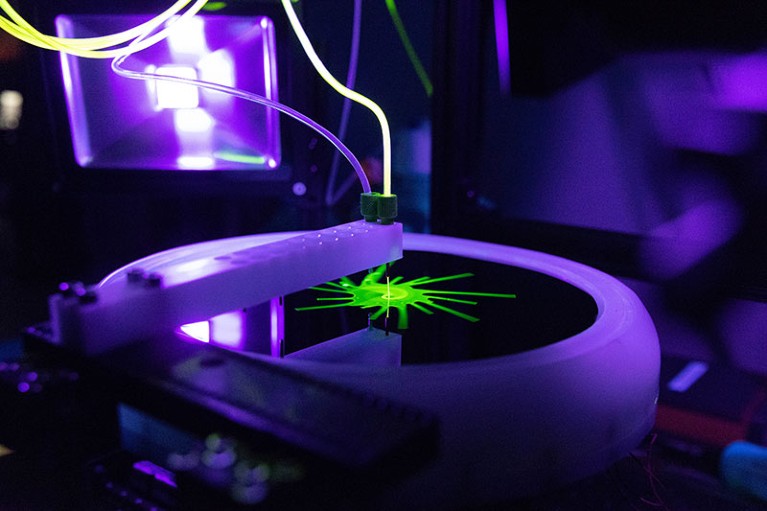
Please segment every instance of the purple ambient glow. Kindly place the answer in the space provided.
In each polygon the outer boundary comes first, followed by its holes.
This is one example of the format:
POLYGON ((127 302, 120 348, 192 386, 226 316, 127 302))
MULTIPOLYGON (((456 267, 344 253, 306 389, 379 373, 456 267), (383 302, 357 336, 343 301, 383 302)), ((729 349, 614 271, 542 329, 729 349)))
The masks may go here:
POLYGON ((511 90, 510 61, 508 22, 506 0, 494 0, 494 17, 496 45, 500 91, 504 94, 510 94, 511 90))
POLYGON ((643 264, 647 270, 664 279, 674 278, 691 269, 706 257, 731 240, 741 227, 742 221, 742 213, 734 200, 724 197, 703 202, 689 209, 674 219, 663 224, 651 231, 651 237, 646 240, 641 250, 643 264))
POLYGON ((175 488, 177 487, 175 480, 175 475, 171 472, 147 460, 142 460, 134 463, 133 466, 134 469, 147 475, 168 486, 175 488))
POLYGON ((279 357, 281 353, 281 342, 284 338, 284 306, 282 300, 277 297, 262 305, 266 308, 266 314, 262 316, 257 312, 256 308, 235 311, 218 315, 206 321, 191 323, 180 326, 177 331, 183 337, 240 351, 254 351, 279 357), (261 337, 265 338, 263 345, 258 341, 261 337))
POLYGON ((767 111, 767 54, 763 51, 753 53, 742 56, 724 57, 715 62, 710 68, 711 78, 716 87, 716 102, 718 106, 735 110, 767 111))
POLYGON ((280 357, 282 353, 282 342, 285 336, 284 307, 282 297, 274 298, 270 301, 270 351, 272 356, 276 357, 280 357))
MULTIPOLYGON (((125 79, 113 74, 108 60, 78 58, 61 54, 61 63, 75 158, 80 167, 161 170, 248 170, 271 171, 279 166, 281 155, 278 114, 275 110, 243 101, 228 95, 187 85, 156 80, 142 81, 125 79)), ((273 22, 267 17, 199 15, 175 27, 166 40, 127 58, 126 67, 161 75, 203 80, 237 88, 277 101, 276 52, 273 22)), ((89 37, 127 29, 147 20, 149 16, 129 15, 61 15, 56 18, 57 35, 65 37, 89 37)))

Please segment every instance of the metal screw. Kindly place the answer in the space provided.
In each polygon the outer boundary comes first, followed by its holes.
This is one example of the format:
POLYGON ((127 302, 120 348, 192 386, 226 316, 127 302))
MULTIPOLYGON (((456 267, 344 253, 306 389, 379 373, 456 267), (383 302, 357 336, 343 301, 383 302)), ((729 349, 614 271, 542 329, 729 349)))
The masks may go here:
POLYGON ((163 276, 159 273, 154 272, 147 274, 144 278, 144 287, 157 288, 161 287, 163 280, 163 276))
POLYGON ((128 282, 133 284, 142 282, 145 277, 145 271, 140 268, 133 268, 127 272, 126 277, 128 282))
POLYGON ((77 293, 79 303, 83 305, 90 304, 94 303, 98 301, 98 296, 95 290, 91 289, 87 290, 83 288, 82 293, 77 293))
POLYGON ((61 294, 65 297, 71 297, 78 296, 84 292, 84 286, 82 282, 76 281, 72 281, 68 282, 64 282, 60 283, 58 287, 61 294))

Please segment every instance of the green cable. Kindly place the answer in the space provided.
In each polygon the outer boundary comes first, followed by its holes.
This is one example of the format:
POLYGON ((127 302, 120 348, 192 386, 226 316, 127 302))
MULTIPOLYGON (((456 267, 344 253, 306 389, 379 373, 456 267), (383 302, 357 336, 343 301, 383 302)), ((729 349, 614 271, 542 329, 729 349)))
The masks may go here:
POLYGON ((431 97, 433 93, 433 86, 426 71, 423 66, 412 44, 405 28, 403 22, 398 13, 396 5, 394 0, 386 0, 386 4, 392 20, 400 38, 408 56, 423 86, 428 97, 431 97))

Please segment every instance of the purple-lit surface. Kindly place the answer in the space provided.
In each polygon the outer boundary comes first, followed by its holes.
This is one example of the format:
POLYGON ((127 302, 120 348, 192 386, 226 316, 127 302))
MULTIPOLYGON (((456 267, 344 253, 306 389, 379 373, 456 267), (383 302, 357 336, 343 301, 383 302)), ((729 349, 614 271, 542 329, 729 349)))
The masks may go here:
POLYGON ((270 302, 269 320, 270 322, 269 328, 270 336, 270 352, 272 356, 280 356, 282 349, 281 343, 285 336, 285 329, 284 306, 282 298, 273 298, 270 302))
POLYGON ((711 80, 716 88, 717 102, 720 107, 740 110, 767 111, 767 54, 763 50, 751 54, 723 57, 711 65, 711 80))
MULTIPOLYGON (((221 314, 269 302, 271 299, 402 258, 402 224, 382 225, 361 220, 269 243, 258 242, 230 253, 204 255, 207 251, 192 250, 188 252, 189 258, 179 255, 187 252, 169 251, 158 255, 176 254, 166 265, 147 264, 139 275, 140 279, 155 273, 154 285, 145 286, 125 273, 137 267, 129 265, 107 277, 96 287, 97 300, 88 307, 72 309, 62 294, 53 295, 49 301, 54 344, 74 343, 82 353, 94 353, 113 348, 138 337, 155 334, 160 329, 175 329, 182 325, 202 321, 221 314)), ((154 256, 141 260, 148 263, 157 260, 154 256)))
POLYGON ((287 359, 336 364, 375 366, 388 366, 397 367, 402 364, 402 335, 392 332, 388 332, 374 328, 366 328, 286 355, 287 359))
POLYGON ((175 480, 175 475, 171 472, 147 460, 142 460, 134 463, 133 468, 138 471, 153 478, 162 483, 168 486, 175 488, 177 487, 175 480))
POLYGON ((245 314, 242 310, 220 315, 210 320, 211 332, 211 338, 220 344, 237 349, 241 347, 245 340, 244 332, 245 330, 245 314))
POLYGON ((266 354, 277 357, 281 356, 281 341, 285 338, 284 315, 284 306, 281 298, 277 297, 257 307, 266 307, 267 315, 258 314, 255 308, 234 311, 218 315, 208 320, 186 324, 179 327, 176 332, 183 338, 188 338, 202 342, 211 343, 230 349, 242 351, 251 351, 266 354), (265 342, 261 342, 261 337, 265 337, 265 342))
POLYGON ((666 279, 677 277, 690 270, 708 256, 731 240, 742 225, 742 212, 735 201, 726 197, 722 192, 722 197, 709 200, 692 207, 674 219, 663 224, 651 231, 651 237, 644 241, 641 250, 641 259, 644 269, 650 274, 666 279))
MULTIPOLYGON (((76 162, 82 167, 163 170, 274 170, 282 158, 277 111, 220 93, 171 82, 130 80, 114 75, 108 60, 86 59, 61 55, 62 69, 76 162)), ((166 40, 132 56, 126 62, 126 66, 143 72, 208 81, 239 88, 277 101, 276 56, 273 24, 268 17, 206 16, 199 15, 174 28, 166 40)), ((90 37, 133 27, 146 20, 147 16, 62 15, 56 18, 57 34, 66 37, 90 37)))
MULTIPOLYGON (((762 151, 764 129, 759 113, 767 110, 767 54, 760 52, 743 56, 705 52, 629 53, 597 71, 543 98, 520 94, 501 99, 493 83, 486 113, 486 132, 493 135, 484 138, 476 167, 488 170, 477 173, 476 195, 490 209, 497 207, 503 216, 655 237, 657 230, 712 200, 729 202, 728 192, 734 186, 727 176, 762 151), (698 181, 706 178, 712 185, 702 194, 697 193, 698 181)), ((487 58, 487 66, 495 66, 495 56, 487 58)), ((756 166, 748 171, 758 176, 756 166)))
POLYGON ((493 8, 495 29, 496 49, 498 65, 499 85, 501 93, 510 95, 511 89, 510 60, 508 22, 506 0, 494 0, 493 8))
MULTIPOLYGON (((392 485, 382 497, 385 509, 407 501, 410 507, 446 508, 485 504, 515 498, 548 489, 601 470, 636 446, 652 427, 658 388, 659 356, 657 337, 652 321, 636 295, 612 277, 588 267, 550 255, 517 248, 439 236, 404 233, 403 248, 407 251, 442 253, 522 268, 554 277, 587 292, 597 305, 597 315, 592 326, 560 342, 517 354, 457 362, 407 365, 356 363, 331 363, 293 357, 250 356, 319 378, 435 412, 440 421, 440 457, 437 462, 398 485, 392 485)), ((178 248, 150 256, 118 270, 101 282, 101 289, 118 285, 126 272, 138 267, 163 273, 182 267, 191 272, 200 271, 196 259, 221 257, 251 249, 255 245, 293 238, 297 233, 273 233, 207 242, 178 248)), ((513 342, 514 328, 509 324, 509 342, 513 342)))

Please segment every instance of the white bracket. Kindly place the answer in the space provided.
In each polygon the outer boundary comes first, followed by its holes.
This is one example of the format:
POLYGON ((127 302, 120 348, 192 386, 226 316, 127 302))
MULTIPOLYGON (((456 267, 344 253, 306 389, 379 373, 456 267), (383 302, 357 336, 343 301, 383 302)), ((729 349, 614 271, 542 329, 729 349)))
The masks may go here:
POLYGON ((384 225, 362 221, 358 221, 232 252, 180 262, 165 268, 161 274, 140 275, 128 272, 103 287, 90 289, 85 293, 54 294, 49 300, 54 343, 68 346, 87 355, 96 354, 130 342, 168 332, 184 324, 206 320, 216 315, 250 306, 395 260, 402 257, 402 224, 384 225))

